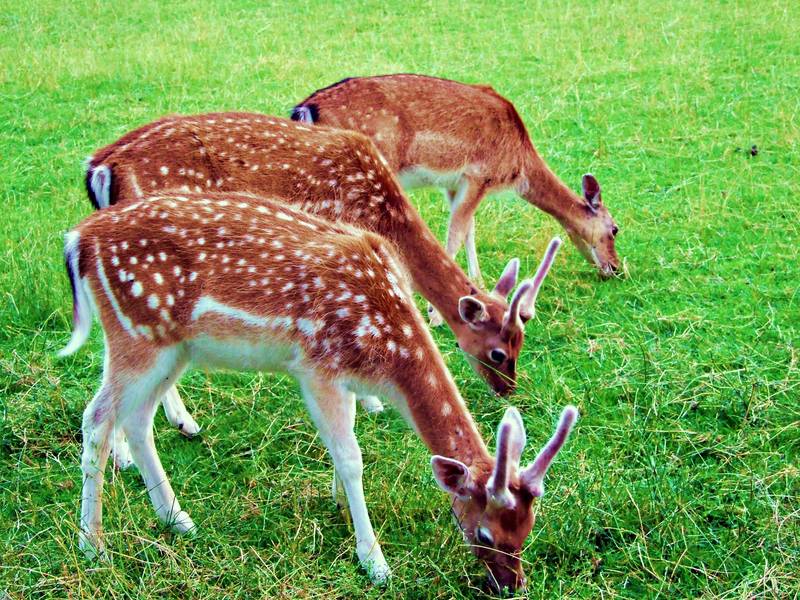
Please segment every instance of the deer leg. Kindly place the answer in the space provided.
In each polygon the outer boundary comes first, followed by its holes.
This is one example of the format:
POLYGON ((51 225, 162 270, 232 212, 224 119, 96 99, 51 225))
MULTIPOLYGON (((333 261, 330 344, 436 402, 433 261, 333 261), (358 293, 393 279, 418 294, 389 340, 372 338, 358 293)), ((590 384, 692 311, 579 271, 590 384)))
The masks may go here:
POLYGON ((167 420, 181 432, 186 437, 191 438, 198 434, 201 428, 193 418, 185 406, 180 396, 176 386, 171 386, 164 395, 161 400, 167 420))
MULTIPOLYGON (((427 306, 427 313, 429 320, 430 327, 437 327, 444 324, 444 320, 441 314, 432 304, 428 303, 427 306)), ((445 189, 443 190, 446 202, 450 208, 452 215, 453 206, 456 195, 456 191, 451 189, 445 189)), ((448 237, 449 235, 449 223, 448 225, 448 237)))
POLYGON ((114 467, 120 470, 125 470, 132 466, 134 462, 130 452, 129 446, 122 427, 117 422, 113 428, 111 453, 114 463, 114 467))
POLYGON ((390 574, 390 570, 374 533, 367 509, 362 484, 363 462, 360 448, 354 433, 355 415, 355 396, 341 386, 313 377, 300 377, 301 388, 310 414, 333 460, 335 473, 345 491, 356 536, 357 552, 360 562, 375 584, 385 583, 390 574))
POLYGON ((469 276, 472 281, 479 285, 483 289, 484 285, 478 262, 475 238, 475 221, 474 216, 470 218, 465 240, 465 246, 469 276))
POLYGON ((474 214, 485 193, 484 187, 467 179, 462 179, 451 203, 451 211, 447 236, 446 251, 450 257, 454 259, 462 245, 467 241, 467 257, 469 274, 475 283, 482 287, 483 285, 478 262, 474 236, 474 214))
POLYGON ((155 447, 153 435, 153 418, 157 405, 157 401, 149 401, 134 411, 126 418, 125 427, 132 455, 141 474, 152 503, 160 520, 171 527, 178 533, 186 533, 194 528, 194 524, 188 514, 182 510, 161 463, 155 447))
MULTIPOLYGON (((178 533, 186 533, 194 529, 194 524, 188 514, 182 510, 161 463, 155 446, 153 432, 153 419, 158 406, 159 399, 164 389, 163 382, 167 382, 170 387, 183 368, 173 363, 172 368, 165 372, 160 368, 155 372, 148 373, 143 380, 134 383, 139 397, 137 402, 131 402, 122 419, 122 423, 133 458, 141 474, 152 503, 159 518, 178 533)), ((161 365, 168 361, 161 361, 161 365)))
POLYGON ((378 413, 383 412, 384 408, 383 404, 380 399, 376 396, 372 395, 358 395, 357 397, 359 401, 364 409, 368 414, 374 414, 378 413))
POLYGON ((348 505, 345 490, 342 482, 336 473, 335 467, 333 473, 331 489, 333 499, 339 508, 349 508, 348 505))
POLYGON ((105 548, 102 536, 102 497, 104 482, 104 472, 110 450, 111 440, 116 417, 116 405, 112 386, 105 377, 100 389, 84 411, 82 428, 83 440, 81 467, 83 479, 79 542, 79 547, 88 558, 105 558, 105 548))

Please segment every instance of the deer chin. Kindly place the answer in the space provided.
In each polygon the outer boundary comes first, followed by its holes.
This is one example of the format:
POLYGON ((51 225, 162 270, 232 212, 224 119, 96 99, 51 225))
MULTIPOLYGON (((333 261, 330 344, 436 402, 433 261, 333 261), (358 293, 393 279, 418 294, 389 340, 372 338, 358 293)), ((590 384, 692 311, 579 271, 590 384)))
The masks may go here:
POLYGON ((595 246, 590 246, 590 251, 593 262, 599 269, 600 276, 605 279, 613 277, 615 275, 617 268, 611 261, 603 261, 599 256, 595 246))
POLYGON ((567 230, 568 235, 573 243, 585 259, 597 268, 601 277, 607 279, 615 276, 619 268, 618 261, 615 257, 602 257, 598 251, 598 247, 588 242, 572 230, 567 230))
POLYGON ((516 382, 508 376, 496 370, 489 367, 468 353, 463 352, 470 364, 484 379, 498 396, 504 397, 513 394, 516 388, 516 382))

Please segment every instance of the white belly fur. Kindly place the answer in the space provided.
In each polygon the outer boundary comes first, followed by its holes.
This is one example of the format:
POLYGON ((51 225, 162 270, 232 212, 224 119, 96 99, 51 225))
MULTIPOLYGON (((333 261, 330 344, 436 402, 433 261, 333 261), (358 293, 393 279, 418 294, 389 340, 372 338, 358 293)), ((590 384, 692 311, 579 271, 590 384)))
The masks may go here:
POLYGON ((404 189, 408 190, 423 187, 436 187, 455 191, 466 170, 461 170, 449 172, 439 172, 430 170, 423 166, 414 166, 399 173, 400 182, 404 189))
POLYGON ((263 340, 258 343, 251 343, 238 338, 224 339, 201 335, 187 343, 187 348, 190 361, 193 365, 211 369, 221 369, 278 372, 290 372, 302 354, 300 348, 283 340, 267 340, 262 332, 263 340))

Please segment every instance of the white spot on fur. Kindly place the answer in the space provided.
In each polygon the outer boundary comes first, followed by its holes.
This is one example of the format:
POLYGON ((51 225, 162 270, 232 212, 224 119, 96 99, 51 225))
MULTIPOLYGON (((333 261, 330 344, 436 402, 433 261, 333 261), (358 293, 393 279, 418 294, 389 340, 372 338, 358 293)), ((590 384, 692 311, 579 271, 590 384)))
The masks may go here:
POLYGON ((148 298, 147 301, 148 307, 152 309, 156 309, 160 305, 160 301, 159 297, 155 294, 151 294, 148 298))
POLYGON ((298 330, 308 336, 314 336, 318 331, 322 329, 323 325, 322 321, 315 320, 311 320, 304 318, 298 318, 297 321, 297 326, 298 330))

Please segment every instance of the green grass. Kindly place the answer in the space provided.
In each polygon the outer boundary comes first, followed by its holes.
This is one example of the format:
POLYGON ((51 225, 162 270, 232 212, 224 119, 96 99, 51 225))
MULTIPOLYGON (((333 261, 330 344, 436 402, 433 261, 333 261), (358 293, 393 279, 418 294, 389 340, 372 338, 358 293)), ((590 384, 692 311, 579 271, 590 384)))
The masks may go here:
MULTIPOLYGON (((552 470, 525 555, 531 597, 794 598, 800 596, 800 474, 799 259, 800 17, 794 2, 541 2, 431 3, 397 2, 319 3, 300 0, 271 8, 260 2, 0 2, 0 189, 3 210, 0 267, 0 597, 20 598, 297 597, 467 598, 476 596, 483 575, 450 522, 447 499, 433 484, 425 449, 394 412, 357 422, 365 457, 367 501, 395 577, 386 591, 373 588, 357 565, 351 528, 329 499, 330 463, 288 376, 193 373, 184 379, 182 390, 205 433, 188 442, 157 416, 157 446, 180 499, 201 529, 193 541, 174 537, 158 524, 136 471, 108 475, 105 522, 113 564, 86 563, 76 549, 81 411, 99 383, 101 333, 76 357, 58 361, 53 353, 67 342, 72 309, 61 257, 61 233, 90 212, 82 186, 81 160, 96 148, 165 113, 239 108, 283 115, 310 91, 349 75, 410 71, 492 84, 516 103, 542 155, 573 188, 584 171, 596 173, 621 232, 617 245, 630 273, 627 279, 601 283, 573 247, 564 248, 546 285, 520 361, 522 390, 509 401, 522 409, 531 446, 545 440, 562 405, 576 402, 583 418, 552 470)), ((493 281, 509 257, 519 255, 529 273, 557 225, 510 195, 485 201, 478 214, 478 242, 484 273, 493 281)), ((484 434, 490 439, 507 401, 495 398, 468 367, 448 330, 435 337, 484 434)), ((445 225, 444 203, 436 192, 416 192, 412 197, 441 240, 445 225)))

